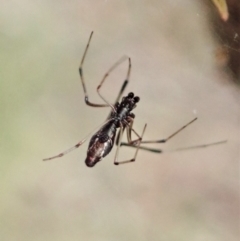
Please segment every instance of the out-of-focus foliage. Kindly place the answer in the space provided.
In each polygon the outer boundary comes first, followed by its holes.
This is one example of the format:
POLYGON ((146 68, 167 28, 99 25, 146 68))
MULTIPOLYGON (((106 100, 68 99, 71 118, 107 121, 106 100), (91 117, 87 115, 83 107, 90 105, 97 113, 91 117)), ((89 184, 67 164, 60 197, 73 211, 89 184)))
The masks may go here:
POLYGON ((227 20, 229 16, 228 8, 227 5, 226 0, 212 0, 212 1, 215 5, 219 12, 221 18, 225 21, 227 21, 227 20))
MULTIPOLYGON (((217 8, 219 14, 216 14, 216 10, 215 12, 213 8, 210 12, 210 18, 212 21, 212 29, 215 36, 220 46, 216 49, 216 57, 220 67, 225 68, 229 75, 234 81, 236 83, 240 84, 240 0, 227 0, 229 1, 221 0, 212 0, 217 8)), ((211 6, 208 7, 211 9, 211 6)))

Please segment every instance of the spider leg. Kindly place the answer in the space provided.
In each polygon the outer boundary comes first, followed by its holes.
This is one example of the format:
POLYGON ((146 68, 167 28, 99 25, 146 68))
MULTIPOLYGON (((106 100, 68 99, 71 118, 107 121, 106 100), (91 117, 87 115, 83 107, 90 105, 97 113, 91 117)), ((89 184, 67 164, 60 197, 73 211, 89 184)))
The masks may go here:
MULTIPOLYGON (((151 148, 143 146, 140 146, 139 149, 160 154, 162 153, 169 152, 181 151, 194 149, 205 148, 211 146, 222 144, 226 143, 228 141, 226 140, 222 140, 224 141, 220 141, 206 144, 191 146, 187 147, 179 148, 173 150, 163 151, 161 149, 155 148, 151 148)), ((121 146, 126 146, 136 148, 136 146, 126 143, 121 143, 121 146)))
MULTIPOLYGON (((143 143, 147 144, 152 143, 165 143, 170 139, 176 135, 185 128, 198 119, 196 118, 194 118, 194 119, 185 125, 166 138, 164 139, 157 140, 141 141, 141 145, 143 143)), ((171 151, 171 152, 175 151, 188 150, 192 149, 203 148, 215 145, 222 144, 228 142, 225 140, 221 141, 212 143, 205 144, 180 148, 171 151)), ((162 150, 157 148, 152 148, 143 146, 139 146, 138 149, 156 153, 163 153, 163 151, 162 150)), ((138 147, 135 145, 135 141, 131 141, 131 143, 130 144, 128 140, 128 143, 123 142, 119 145, 122 146, 126 146, 136 148, 138 147)), ((128 134, 131 135, 131 132, 128 134)), ((130 131, 129 129, 128 131, 130 131)))
POLYGON ((115 104, 118 102, 119 102, 120 99, 129 81, 131 70, 131 60, 129 57, 128 60, 129 61, 127 74, 122 86, 116 99, 115 104))
MULTIPOLYGON (((136 151, 133 159, 128 160, 119 162, 117 160, 117 154, 116 154, 114 162, 115 165, 124 164, 131 163, 129 162, 134 162, 136 159, 138 153, 142 138, 146 129, 147 124, 145 124, 141 135, 140 137, 138 134, 139 138, 133 142, 138 143, 134 146, 136 149, 136 151)), ((117 151, 119 150, 120 146, 120 142, 119 141, 117 151)), ((121 142, 122 134, 120 134, 120 139, 119 139, 121 142)), ((131 143, 130 145, 132 145, 131 143)), ((120 130, 121 132, 121 129, 120 130)))
POLYGON ((43 161, 46 161, 51 160, 57 158, 59 158, 65 155, 81 146, 87 139, 90 135, 91 135, 97 130, 109 122, 113 120, 111 119, 109 119, 102 124, 96 128, 91 132, 82 140, 80 141, 72 147, 61 153, 59 153, 59 154, 48 158, 44 158, 43 161))
POLYGON ((189 122, 176 131, 172 134, 166 138, 158 140, 152 140, 146 141, 142 141, 142 143, 148 143, 146 144, 151 143, 165 143, 170 139, 175 136, 184 129, 198 119, 196 118, 195 118, 189 122))
POLYGON ((107 104, 96 104, 89 101, 88 96, 88 95, 85 83, 83 72, 83 64, 89 47, 92 36, 93 35, 93 31, 92 31, 89 38, 88 42, 83 55, 79 68, 79 72, 82 85, 84 93, 85 98, 85 102, 88 106, 97 107, 109 107, 109 105, 107 104))
MULTIPOLYGON (((124 81, 122 86, 116 99, 115 104, 118 102, 122 95, 129 81, 129 78, 131 70, 131 61, 129 57, 125 56, 124 56, 111 67, 104 76, 100 84, 97 88, 97 91, 99 95, 103 100, 106 104, 96 104, 89 101, 88 95, 85 83, 83 72, 83 64, 88 50, 93 33, 93 30, 91 33, 86 47, 80 64, 79 71, 81 81, 85 97, 85 103, 90 106, 95 107, 111 107, 113 112, 117 113, 115 108, 114 105, 110 104, 100 93, 99 91, 103 83, 109 74, 119 65, 127 59, 128 59, 129 62, 127 74, 125 81, 124 81)), ((109 117, 111 114, 110 112, 110 114, 109 117)))
POLYGON ((65 155, 81 146, 86 140, 88 138, 86 138, 82 140, 76 144, 72 147, 61 153, 57 155, 47 158, 43 159, 43 161, 46 161, 51 160, 57 158, 59 158, 65 155))
POLYGON ((128 83, 131 69, 131 59, 129 57, 125 56, 124 56, 118 60, 105 74, 97 88, 97 91, 100 97, 107 105, 111 107, 112 111, 116 113, 116 109, 115 109, 114 105, 110 104, 101 94, 100 92, 100 88, 101 88, 106 79, 112 71, 118 67, 121 63, 128 59, 129 64, 128 66, 128 70, 126 78, 122 86, 115 102, 115 105, 118 102, 122 95, 122 94, 126 87, 128 83))
MULTIPOLYGON (((196 118, 195 118, 183 126, 166 138, 158 140, 153 140, 141 141, 141 145, 143 143, 147 144, 152 143, 165 143, 170 139, 176 135, 184 129, 198 119, 196 118)), ((140 146, 139 149, 148 151, 158 153, 162 153, 162 150, 160 149, 146 147, 140 146)), ((124 142, 123 142, 119 145, 124 146, 135 147, 134 142, 130 143, 129 144, 129 140, 128 143, 124 142)), ((130 131, 130 133, 129 136, 131 133, 130 131)))
MULTIPOLYGON (((128 117, 130 122, 131 123, 125 122, 127 123, 123 122, 125 123, 123 124, 127 124, 123 126, 123 134, 126 128, 127 130, 127 139, 129 144, 132 140, 131 139, 131 131, 133 123, 134 118, 130 117, 128 117), (129 125, 129 126, 127 125, 128 123, 129 125)), ((120 138, 120 132, 119 130, 116 140, 116 145, 118 145, 120 138)), ((138 136, 140 137, 139 134, 138 136)))
MULTIPOLYGON (((190 122, 183 126, 172 134, 166 138, 158 140, 153 140, 141 141, 141 145, 143 143, 147 144, 152 143, 165 143, 170 139, 176 135, 181 131, 191 124, 192 123, 198 119, 196 118, 194 118, 194 119, 190 121, 190 122)), ((121 145, 128 146, 132 146, 130 145, 129 144, 129 143, 122 142, 121 145)))

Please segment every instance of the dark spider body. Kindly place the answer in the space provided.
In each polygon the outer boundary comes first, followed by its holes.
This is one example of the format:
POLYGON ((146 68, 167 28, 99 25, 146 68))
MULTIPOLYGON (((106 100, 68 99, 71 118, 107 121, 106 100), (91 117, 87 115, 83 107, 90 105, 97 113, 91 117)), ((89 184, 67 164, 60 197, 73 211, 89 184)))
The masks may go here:
POLYGON ((136 103, 141 99, 137 96, 134 97, 134 95, 131 91, 127 96, 122 98, 120 105, 118 102, 115 105, 115 110, 117 111, 112 111, 108 119, 106 124, 95 134, 93 136, 90 141, 88 148, 87 155, 85 162, 88 167, 92 167, 104 157, 110 153, 114 144, 117 129, 121 127, 124 129, 126 126, 130 126, 132 120, 135 116, 131 111, 136 107, 136 103))

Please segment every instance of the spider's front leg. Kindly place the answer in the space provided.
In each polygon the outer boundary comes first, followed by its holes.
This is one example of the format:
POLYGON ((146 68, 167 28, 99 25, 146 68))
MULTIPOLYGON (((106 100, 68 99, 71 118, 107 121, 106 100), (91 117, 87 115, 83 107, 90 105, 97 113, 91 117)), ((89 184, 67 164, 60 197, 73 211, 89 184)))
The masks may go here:
MULTIPOLYGON (((119 162, 117 161, 117 157, 118 153, 116 154, 114 162, 115 165, 124 164, 128 163, 133 162, 135 161, 138 153, 138 150, 141 149, 140 146, 143 136, 147 126, 147 124, 145 124, 145 125, 142 132, 141 136, 132 128, 134 119, 134 114, 131 114, 130 119, 127 119, 131 121, 129 123, 128 121, 126 125, 128 144, 130 146, 132 146, 136 148, 136 152, 135 153, 134 158, 133 158, 129 160, 119 162), (132 130, 135 134, 136 134, 138 138, 136 140, 132 140, 131 135, 132 130)), ((123 129, 124 128, 121 123, 121 125, 120 130, 117 138, 117 142, 116 142, 118 146, 117 147, 117 153, 119 149, 121 145, 121 144, 123 129)))

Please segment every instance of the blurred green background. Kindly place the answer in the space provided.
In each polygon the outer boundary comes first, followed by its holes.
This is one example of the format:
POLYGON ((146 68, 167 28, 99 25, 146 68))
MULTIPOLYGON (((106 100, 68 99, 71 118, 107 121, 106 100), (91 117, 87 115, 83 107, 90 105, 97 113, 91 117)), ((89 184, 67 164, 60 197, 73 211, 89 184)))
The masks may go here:
MULTIPOLYGON (((136 1, 119 0, 87 1, 80 0, 68 1, 24 0, 1 1, 0 16, 0 65, 0 164, 0 241, 105 240, 151 240, 206 241, 239 240, 239 160, 240 128, 239 90, 228 80, 228 76, 216 65, 215 51, 216 43, 210 30, 206 8, 197 1, 166 1, 162 0, 136 1), (42 163, 42 159, 56 154, 72 146, 106 119, 109 109, 86 107, 78 73, 78 67, 91 30, 95 31, 84 67, 84 71, 90 98, 94 102, 101 102, 96 93, 96 88, 107 69, 125 53, 132 58, 132 68, 131 79, 127 91, 132 91, 142 98, 134 112, 136 116, 134 127, 139 133, 147 122, 146 139, 165 138, 197 115, 200 119, 160 148, 167 150, 228 139, 227 144, 201 149, 159 155, 140 151, 136 163, 119 166, 113 166, 114 151, 91 170, 84 165, 87 143, 72 153, 60 159, 42 163)), ((127 64, 123 65, 109 77, 101 92, 110 101, 114 100, 126 74, 127 64)), ((120 160, 132 158, 134 150, 121 148, 120 160)))

